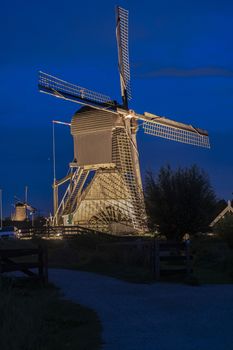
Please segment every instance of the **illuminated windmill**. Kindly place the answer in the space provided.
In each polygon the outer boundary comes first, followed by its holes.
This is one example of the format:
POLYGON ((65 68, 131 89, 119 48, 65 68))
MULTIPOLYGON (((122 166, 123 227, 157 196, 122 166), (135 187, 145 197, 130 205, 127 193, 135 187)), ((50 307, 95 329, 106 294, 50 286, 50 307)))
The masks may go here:
POLYGON ((149 113, 139 114, 128 108, 128 102, 131 98, 128 38, 128 11, 118 6, 116 12, 116 31, 122 103, 118 103, 107 96, 67 82, 50 75, 40 72, 39 79, 39 88, 41 92, 47 93, 62 99, 85 105, 73 116, 71 123, 71 131, 74 141, 74 160, 70 165, 70 174, 54 184, 54 214, 53 221, 54 225, 63 224, 79 225, 104 231, 119 232, 130 232, 141 233, 147 230, 145 207, 143 195, 136 135, 138 128, 138 121, 142 121, 142 127, 147 134, 193 145, 209 148, 208 132, 191 126, 149 113), (58 204, 58 186, 68 181, 70 182, 62 199, 58 204))
POLYGON ((15 205, 14 203, 15 212, 12 216, 12 220, 14 221, 23 222, 28 219, 28 213, 30 213, 32 220, 32 224, 33 222, 35 212, 36 214, 37 209, 31 206, 28 202, 28 186, 26 186, 25 189, 25 200, 23 201, 19 199, 15 196, 15 201, 16 199, 15 205))

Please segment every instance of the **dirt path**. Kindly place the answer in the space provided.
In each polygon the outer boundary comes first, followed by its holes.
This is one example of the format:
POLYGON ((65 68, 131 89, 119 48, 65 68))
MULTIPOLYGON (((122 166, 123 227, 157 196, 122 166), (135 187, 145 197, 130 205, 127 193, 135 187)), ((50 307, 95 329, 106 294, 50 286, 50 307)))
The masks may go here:
POLYGON ((85 272, 52 269, 49 274, 49 279, 63 291, 65 297, 96 310, 103 325, 103 336, 104 344, 103 349, 109 350, 233 350, 233 285, 226 285, 193 287, 175 284, 161 284, 147 285, 131 284, 107 277, 85 272))

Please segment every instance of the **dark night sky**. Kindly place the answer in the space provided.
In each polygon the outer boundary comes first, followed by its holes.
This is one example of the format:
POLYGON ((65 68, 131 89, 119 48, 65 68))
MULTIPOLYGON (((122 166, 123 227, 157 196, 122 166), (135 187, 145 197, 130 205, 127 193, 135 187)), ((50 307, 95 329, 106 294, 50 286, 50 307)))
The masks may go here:
MULTIPOLYGON (((78 109, 78 105, 39 93, 37 89, 37 72, 41 70, 82 86, 101 92, 119 100, 120 95, 115 36, 115 1, 89 1, 65 0, 29 1, 3 0, 1 4, 0 21, 1 42, 0 61, 0 129, 1 133, 0 142, 1 165, 0 172, 0 186, 3 190, 5 215, 10 213, 14 195, 23 198, 25 185, 29 185, 29 201, 45 215, 52 209, 52 119, 70 121, 73 113, 78 109)), ((193 1, 173 0, 141 1, 135 0, 118 3, 130 11, 130 54, 133 96, 130 107, 138 112, 146 111, 195 125, 209 131, 212 145, 211 151, 156 138, 139 132, 138 139, 141 156, 141 164, 144 169, 158 170, 160 166, 169 163, 174 167, 181 166, 188 166, 195 163, 204 169, 209 174, 211 182, 218 196, 226 199, 230 198, 233 190, 233 58, 233 2, 229 0, 197 0, 193 1)), ((56 126, 57 150, 57 178, 66 174, 69 162, 73 159, 72 140, 67 127, 56 126)))

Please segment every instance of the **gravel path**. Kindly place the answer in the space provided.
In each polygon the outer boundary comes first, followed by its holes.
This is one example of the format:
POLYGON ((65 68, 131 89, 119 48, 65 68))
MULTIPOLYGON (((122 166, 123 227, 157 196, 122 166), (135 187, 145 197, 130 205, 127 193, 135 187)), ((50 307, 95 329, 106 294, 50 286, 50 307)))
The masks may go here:
POLYGON ((107 277, 85 272, 52 269, 49 273, 49 279, 62 290, 66 298, 96 310, 102 323, 103 329, 103 349, 108 350, 233 350, 233 285, 215 285, 196 287, 174 284, 155 284, 151 285, 131 284, 107 277))

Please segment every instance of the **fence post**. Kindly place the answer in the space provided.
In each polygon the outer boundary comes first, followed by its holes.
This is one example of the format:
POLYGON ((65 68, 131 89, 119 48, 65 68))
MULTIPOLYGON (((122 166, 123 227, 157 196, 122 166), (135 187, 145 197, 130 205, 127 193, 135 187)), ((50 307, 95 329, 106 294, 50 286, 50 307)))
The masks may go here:
POLYGON ((44 282, 47 283, 48 281, 48 251, 47 247, 44 247, 43 252, 43 261, 44 277, 43 275, 44 279, 44 282))
POLYGON ((2 272, 3 270, 2 261, 1 254, 0 257, 0 276, 2 272))
POLYGON ((39 246, 38 251, 38 271, 39 278, 45 283, 49 282, 48 281, 48 252, 46 247, 39 246))
POLYGON ((40 279, 44 278, 43 277, 43 250, 41 246, 39 246, 38 249, 38 274, 40 279))
POLYGON ((186 260, 186 272, 187 278, 190 278, 191 274, 191 265, 190 250, 190 240, 186 240, 185 243, 186 260))
POLYGON ((154 277, 156 281, 159 281, 160 277, 160 252, 159 241, 158 239, 154 239, 154 277))

